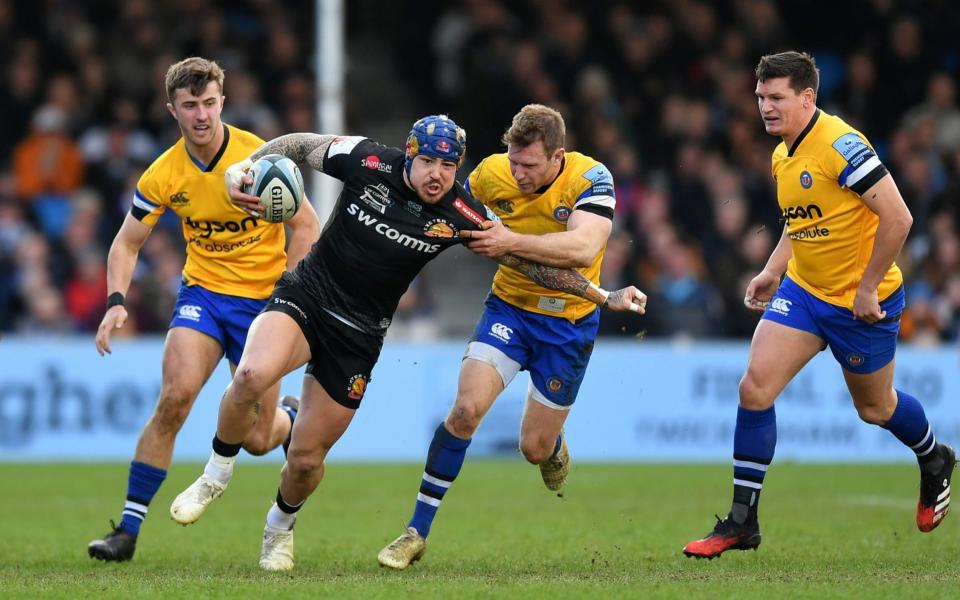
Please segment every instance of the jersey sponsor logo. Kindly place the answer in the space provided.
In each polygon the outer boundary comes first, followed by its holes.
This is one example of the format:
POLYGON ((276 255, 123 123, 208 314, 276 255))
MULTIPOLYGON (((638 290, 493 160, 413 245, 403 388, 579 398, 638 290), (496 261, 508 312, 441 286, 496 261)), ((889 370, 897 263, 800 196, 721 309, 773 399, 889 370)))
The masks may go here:
POLYGON ((571 212, 570 208, 564 205, 562 205, 555 208, 553 212, 554 218, 558 221, 562 223, 567 222, 570 216, 571 212))
POLYGON ((403 208, 408 212, 420 218, 422 211, 423 206, 414 201, 407 201, 402 204, 403 208))
POLYGON ((558 313, 563 312, 566 300, 562 298, 540 296, 538 302, 538 307, 543 310, 558 313))
POLYGON ((184 319, 200 322, 202 307, 195 305, 182 305, 178 311, 178 317, 184 319))
POLYGON ((277 297, 274 297, 272 301, 275 304, 289 307, 295 310, 298 314, 303 322, 306 323, 308 320, 306 313, 295 303, 285 299, 277 297))
POLYGON ((380 184, 365 186, 364 190, 359 199, 382 214, 385 214, 387 207, 393 203, 389 196, 389 187, 382 183, 380 184))
POLYGON ((874 155, 873 151, 860 136, 852 132, 844 135, 833 142, 832 147, 839 152, 844 159, 855 169, 857 168, 874 155))
POLYGON ((258 234, 236 242, 224 242, 226 243, 213 242, 199 238, 191 237, 188 242, 208 252, 217 252, 226 253, 246 247, 259 242, 262 240, 262 236, 258 234))
POLYGON ((378 156, 374 155, 371 155, 361 160, 361 165, 371 170, 386 173, 392 173, 393 166, 387 163, 382 162, 378 156))
POLYGON ((485 220, 476 212, 465 203, 463 202, 461 198, 457 197, 453 203, 454 208, 464 216, 475 223, 480 224, 485 220))
POLYGON ((440 238, 451 238, 459 235, 459 230, 453 225, 446 220, 441 218, 430 220, 424 227, 424 232, 426 236, 440 238))
POLYGON ((792 240, 805 240, 817 238, 828 237, 830 233, 829 229, 825 227, 811 227, 809 228, 803 229, 789 233, 789 238, 792 240))
POLYGON ((181 191, 170 195, 169 199, 170 205, 184 205, 189 203, 188 193, 185 191, 181 191))
POLYGON ((820 207, 815 204, 811 204, 804 206, 792 206, 782 209, 782 219, 788 222, 795 219, 803 220, 817 218, 823 218, 823 213, 820 207))
POLYGON ((357 401, 361 400, 365 392, 367 385, 367 380, 364 374, 354 374, 349 381, 347 391, 347 397, 357 401))
POLYGON ((341 154, 348 154, 362 141, 367 138, 359 136, 341 136, 335 138, 331 143, 327 153, 327 157, 332 157, 341 154))
POLYGON ((425 241, 399 231, 388 224, 380 221, 372 215, 367 213, 355 204, 351 203, 347 208, 348 215, 356 216, 359 222, 368 227, 371 227, 377 233, 407 248, 426 253, 434 253, 438 252, 440 248, 440 244, 431 244, 425 241))
POLYGON ((789 315, 790 308, 792 304, 792 301, 779 297, 775 297, 771 302, 768 308, 771 311, 785 316, 789 315))
POLYGON ((813 179, 811 175, 808 171, 805 170, 800 173, 800 184, 802 188, 806 189, 810 189, 813 184, 813 179))
POLYGON ((185 218, 185 224, 192 229, 199 230, 201 238, 209 238, 212 234, 227 231, 234 233, 242 231, 247 231, 248 228, 256 228, 258 225, 258 220, 250 215, 240 221, 219 221, 215 220, 211 221, 205 220, 195 221, 189 216, 185 218))
POLYGON ((504 213, 508 214, 512 214, 514 211, 514 207, 513 203, 507 200, 497 200, 495 204, 497 209, 504 213))
POLYGON ((509 342, 513 331, 510 327, 498 322, 493 324, 490 329, 490 334, 494 337, 504 342, 509 342))

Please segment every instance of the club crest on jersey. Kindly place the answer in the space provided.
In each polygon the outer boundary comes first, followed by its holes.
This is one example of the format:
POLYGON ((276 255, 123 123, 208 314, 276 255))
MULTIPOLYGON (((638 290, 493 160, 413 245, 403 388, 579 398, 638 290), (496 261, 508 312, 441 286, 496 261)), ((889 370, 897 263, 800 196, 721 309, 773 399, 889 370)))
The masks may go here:
POLYGON ((569 219, 571 212, 570 208, 564 205, 556 207, 553 212, 554 218, 561 223, 565 223, 569 219))
POLYGON ((366 377, 362 374, 356 374, 350 378, 348 385, 347 397, 353 400, 361 400, 365 392, 367 381, 366 377))
POLYGON ((846 358, 846 360, 850 366, 855 367, 859 367, 863 365, 866 359, 860 354, 856 353, 850 353, 846 358))
POLYGON ((364 190, 359 199, 380 213, 385 214, 386 208, 392 204, 392 200, 389 197, 389 188, 384 184, 378 184, 365 186, 364 190))
POLYGON ((430 221, 425 225, 424 230, 425 235, 429 237, 442 238, 451 238, 459 235, 459 230, 454 226, 444 219, 438 218, 430 221))
POLYGON ((480 215, 463 202, 461 198, 457 197, 453 203, 454 208, 469 220, 477 224, 481 224, 484 220, 480 215))
POLYGON ((805 189, 810 189, 813 184, 813 180, 811 174, 805 170, 800 173, 800 182, 801 186, 805 189))
POLYGON ((173 194, 169 197, 169 201, 171 205, 184 205, 189 203, 188 195, 186 191, 181 191, 173 194))
POLYGON ((496 205, 497 209, 504 213, 508 214, 512 214, 514 211, 514 207, 513 203, 507 200, 497 200, 496 205))
POLYGON ((392 165, 382 162, 378 156, 374 155, 371 155, 361 160, 361 165, 368 169, 384 173, 392 173, 392 165))
POLYGON ((548 379, 547 384, 548 390, 552 393, 556 393, 560 391, 563 385, 562 381, 557 377, 553 376, 548 379))

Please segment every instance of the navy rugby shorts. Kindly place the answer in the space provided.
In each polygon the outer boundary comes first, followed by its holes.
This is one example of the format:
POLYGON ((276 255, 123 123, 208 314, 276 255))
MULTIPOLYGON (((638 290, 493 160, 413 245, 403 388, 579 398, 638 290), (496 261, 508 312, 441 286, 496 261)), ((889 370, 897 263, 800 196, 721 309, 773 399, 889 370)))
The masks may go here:
POLYGON ((205 333, 219 342, 228 360, 235 365, 239 363, 250 326, 255 318, 267 303, 267 299, 252 299, 218 293, 206 289, 198 285, 188 285, 184 282, 180 287, 169 328, 178 327, 186 327, 205 333))
MULTIPOLYGON (((555 408, 565 409, 571 407, 575 401, 591 355, 599 323, 599 310, 595 310, 575 323, 564 318, 545 315, 520 309, 490 293, 485 302, 485 309, 476 327, 471 341, 488 345, 498 350, 518 364, 519 368, 530 372, 531 382, 540 396, 536 399, 555 408)), ((469 345, 466 357, 496 362, 494 357, 475 355, 469 345)), ((507 376, 512 379, 516 370, 507 376)))
POLYGON ((882 321, 872 324, 854 318, 852 311, 846 308, 828 303, 811 294, 786 276, 761 318, 818 335, 826 342, 836 360, 845 369, 853 373, 864 374, 875 372, 889 363, 894 357, 900 325, 900 317, 905 305, 905 296, 903 285, 880 303, 881 309, 886 311, 886 316, 882 321))

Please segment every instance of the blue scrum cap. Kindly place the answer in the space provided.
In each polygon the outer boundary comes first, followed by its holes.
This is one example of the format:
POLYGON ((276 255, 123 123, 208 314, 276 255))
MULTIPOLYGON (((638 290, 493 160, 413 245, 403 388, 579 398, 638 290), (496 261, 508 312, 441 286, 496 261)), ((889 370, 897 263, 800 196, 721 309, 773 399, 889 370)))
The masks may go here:
POLYGON ((451 119, 445 115, 430 115, 422 118, 415 122, 407 138, 405 150, 405 169, 408 174, 413 160, 417 155, 422 155, 434 157, 460 164, 465 153, 466 147, 466 132, 451 119))

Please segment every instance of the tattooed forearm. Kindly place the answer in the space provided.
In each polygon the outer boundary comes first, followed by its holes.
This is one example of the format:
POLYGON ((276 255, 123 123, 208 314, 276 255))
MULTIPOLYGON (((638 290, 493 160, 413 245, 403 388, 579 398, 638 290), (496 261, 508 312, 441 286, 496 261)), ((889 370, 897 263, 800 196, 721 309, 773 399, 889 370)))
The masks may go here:
POLYGON ((280 154, 289 158, 298 164, 305 163, 315 170, 323 172, 323 158, 329 146, 337 136, 333 135, 325 135, 310 133, 294 133, 281 136, 266 143, 254 152, 250 158, 254 161, 268 154, 280 154))
POLYGON ((498 262, 519 271, 536 283, 546 288, 563 292, 583 298, 602 306, 605 302, 606 296, 590 285, 591 281, 575 269, 568 268, 564 269, 531 262, 510 254, 497 258, 498 262))

